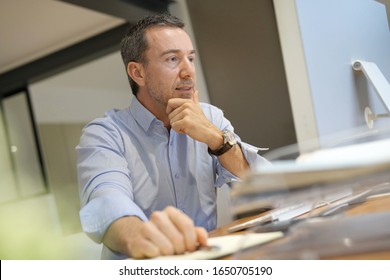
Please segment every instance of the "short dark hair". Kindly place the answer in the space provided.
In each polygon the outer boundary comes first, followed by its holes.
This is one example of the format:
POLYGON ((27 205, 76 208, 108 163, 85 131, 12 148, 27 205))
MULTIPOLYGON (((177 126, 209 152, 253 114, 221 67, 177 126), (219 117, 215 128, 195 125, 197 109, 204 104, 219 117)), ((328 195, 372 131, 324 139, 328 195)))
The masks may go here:
MULTIPOLYGON (((128 63, 133 61, 135 62, 146 63, 144 54, 148 47, 146 38, 145 37, 145 31, 149 28, 156 26, 168 26, 180 28, 184 28, 184 23, 178 18, 172 15, 164 13, 165 14, 156 14, 147 16, 142 19, 133 25, 129 25, 126 33, 121 42, 121 54, 127 73, 127 67, 128 63)), ((133 94, 136 95, 138 91, 138 86, 134 80, 127 74, 133 94)))

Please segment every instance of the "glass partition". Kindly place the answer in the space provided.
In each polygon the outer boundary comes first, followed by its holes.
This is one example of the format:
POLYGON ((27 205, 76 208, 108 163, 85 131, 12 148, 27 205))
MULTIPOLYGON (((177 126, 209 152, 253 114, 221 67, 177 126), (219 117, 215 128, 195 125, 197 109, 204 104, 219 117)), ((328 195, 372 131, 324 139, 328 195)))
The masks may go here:
POLYGON ((21 92, 1 100, 0 130, 0 137, 1 169, 0 202, 5 202, 33 196, 45 193, 47 191, 40 153, 34 123, 31 117, 32 116, 28 96, 26 91, 21 92))

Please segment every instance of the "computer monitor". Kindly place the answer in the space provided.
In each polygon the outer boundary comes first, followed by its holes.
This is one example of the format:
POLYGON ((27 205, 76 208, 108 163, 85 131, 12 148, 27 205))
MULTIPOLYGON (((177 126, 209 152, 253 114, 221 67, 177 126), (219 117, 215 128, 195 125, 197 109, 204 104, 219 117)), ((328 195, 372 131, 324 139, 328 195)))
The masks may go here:
MULTIPOLYGON (((325 145, 330 136, 345 132, 352 134, 356 131, 369 130, 390 126, 389 109, 364 72, 352 69, 354 62, 358 60, 365 61, 372 63, 382 76, 382 80, 390 81, 390 39, 389 24, 385 5, 373 0, 274 0, 274 4, 290 96, 296 132, 299 145, 308 141, 320 148, 325 145), (371 128, 367 120, 367 116, 370 112, 383 117, 376 120, 371 120, 371 128)), ((381 93, 390 98, 390 92, 381 93)), ((301 149, 306 149, 302 144, 301 149)))

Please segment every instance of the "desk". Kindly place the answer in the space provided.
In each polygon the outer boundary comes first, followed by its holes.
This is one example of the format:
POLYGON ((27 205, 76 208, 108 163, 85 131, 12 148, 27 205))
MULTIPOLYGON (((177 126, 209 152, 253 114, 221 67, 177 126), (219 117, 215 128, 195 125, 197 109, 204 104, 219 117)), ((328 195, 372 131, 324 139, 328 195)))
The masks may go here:
MULTIPOLYGON (((350 207, 345 211, 345 215, 348 216, 359 215, 371 213, 386 212, 390 212, 390 196, 389 195, 371 199, 363 203, 356 204, 350 207)), ((370 259, 383 259, 390 260, 390 249, 384 249, 384 250, 365 253, 354 254, 350 255, 340 255, 328 257, 325 259, 348 259, 352 260, 363 259, 365 260, 370 259)), ((263 257, 262 246, 271 246, 276 244, 280 244, 289 240, 289 235, 287 234, 286 236, 280 239, 271 242, 265 245, 261 245, 241 252, 238 256, 241 259, 257 259, 263 257)), ((249 217, 237 220, 229 224, 219 228, 209 233, 209 237, 215 237, 230 234, 227 229, 232 226, 258 216, 262 215, 262 214, 249 217)), ((224 259, 233 259, 237 258, 237 255, 224 257, 224 259)), ((234 234, 241 234, 251 232, 247 230, 248 231, 233 233, 234 234)))

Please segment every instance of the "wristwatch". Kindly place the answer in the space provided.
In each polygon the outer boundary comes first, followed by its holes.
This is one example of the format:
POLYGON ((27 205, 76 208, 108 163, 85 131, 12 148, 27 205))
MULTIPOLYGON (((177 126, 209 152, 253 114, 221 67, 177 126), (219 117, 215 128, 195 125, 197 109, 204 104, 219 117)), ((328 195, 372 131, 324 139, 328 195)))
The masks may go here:
POLYGON ((224 130, 222 135, 223 137, 223 144, 218 149, 214 150, 211 150, 209 147, 208 150, 209 154, 217 156, 219 156, 230 150, 231 148, 237 144, 237 140, 233 132, 228 130, 224 130))

